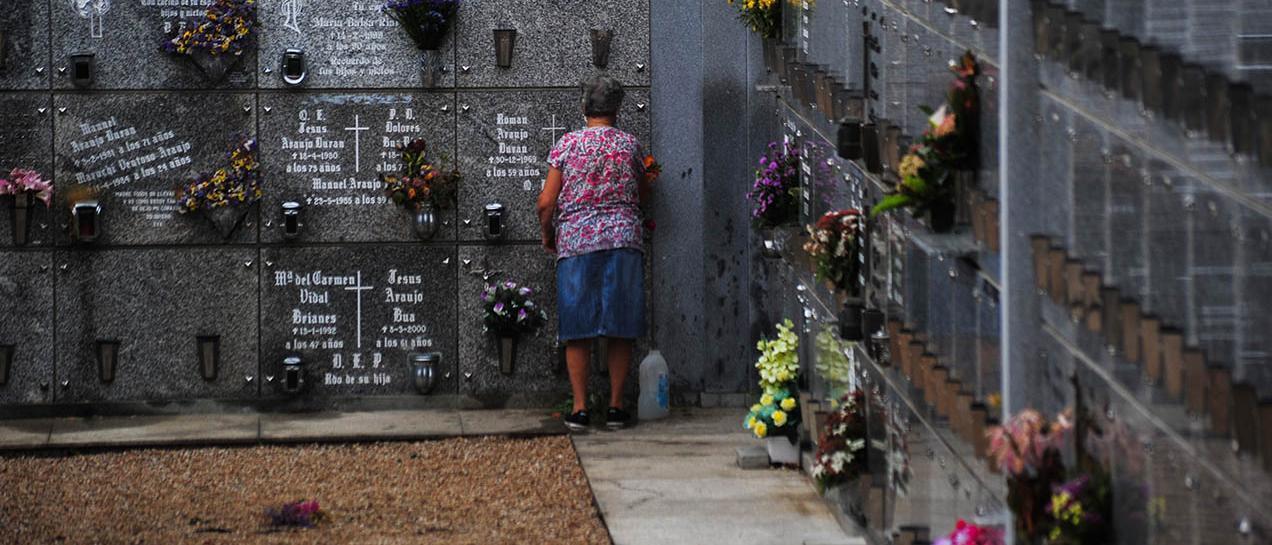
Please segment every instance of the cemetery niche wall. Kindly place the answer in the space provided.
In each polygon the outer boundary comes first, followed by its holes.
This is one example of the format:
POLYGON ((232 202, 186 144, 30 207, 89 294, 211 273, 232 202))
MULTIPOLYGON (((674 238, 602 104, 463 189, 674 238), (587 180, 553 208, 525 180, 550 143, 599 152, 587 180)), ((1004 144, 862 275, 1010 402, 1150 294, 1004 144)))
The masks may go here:
POLYGON ((506 279, 529 285, 554 300, 553 258, 539 247, 533 205, 546 173, 546 152, 566 132, 583 127, 577 84, 592 73, 614 74, 630 89, 619 125, 651 143, 648 2, 589 2, 571 6, 527 0, 463 2, 450 32, 437 50, 422 51, 382 9, 382 0, 227 0, 14 0, 0 16, 0 170, 33 169, 54 186, 49 207, 38 200, 20 212, 12 197, 0 197, 0 406, 13 413, 80 407, 183 407, 191 402, 287 407, 322 406, 375 398, 398 404, 547 404, 567 394, 553 322, 539 337, 523 339, 511 373, 500 371, 497 342, 482 331, 479 296, 485 284, 506 279), (399 145, 424 138, 432 157, 462 173, 455 204, 438 209, 425 238, 414 214, 389 200, 379 175, 401 169, 399 145), (209 8, 244 31, 223 54, 166 45, 204 23, 209 8), (224 207, 202 210, 200 189, 226 180, 238 185, 224 207), (593 50, 593 33, 609 37, 604 51, 593 50), (491 213, 498 214, 499 233, 490 233, 491 213))

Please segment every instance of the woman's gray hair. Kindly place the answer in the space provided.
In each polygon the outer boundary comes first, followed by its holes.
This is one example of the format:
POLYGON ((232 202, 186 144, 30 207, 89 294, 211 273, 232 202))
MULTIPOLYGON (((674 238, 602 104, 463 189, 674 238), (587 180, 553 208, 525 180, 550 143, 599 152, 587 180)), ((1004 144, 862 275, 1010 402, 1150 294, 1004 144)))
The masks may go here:
POLYGON ((625 94, 621 83, 613 77, 601 75, 592 77, 584 82, 582 86, 582 105, 585 116, 590 117, 602 117, 617 116, 625 94))

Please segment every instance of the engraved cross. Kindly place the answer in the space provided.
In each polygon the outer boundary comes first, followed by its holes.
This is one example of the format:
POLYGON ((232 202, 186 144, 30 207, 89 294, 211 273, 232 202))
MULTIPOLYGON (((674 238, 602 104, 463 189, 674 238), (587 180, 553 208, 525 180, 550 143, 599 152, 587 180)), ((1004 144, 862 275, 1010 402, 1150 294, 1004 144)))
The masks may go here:
POLYGON ((359 115, 355 115, 355 120, 352 127, 347 127, 343 130, 353 133, 355 137, 355 172, 360 172, 360 140, 361 132, 369 130, 369 127, 361 126, 359 115))
POLYGON ((362 345, 362 292, 374 289, 372 286, 363 286, 361 280, 361 271, 357 272, 357 282, 356 286, 345 287, 345 291, 354 291, 357 296, 357 317, 356 321, 357 335, 357 348, 361 349, 362 345))

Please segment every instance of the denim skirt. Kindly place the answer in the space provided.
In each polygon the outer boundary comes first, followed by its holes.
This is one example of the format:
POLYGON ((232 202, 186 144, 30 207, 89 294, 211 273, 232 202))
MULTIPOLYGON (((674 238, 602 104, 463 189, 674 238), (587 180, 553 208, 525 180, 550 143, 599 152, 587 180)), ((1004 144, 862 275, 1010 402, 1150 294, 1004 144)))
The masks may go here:
POLYGON ((562 259, 557 262, 557 275, 559 339, 564 341, 607 337, 633 339, 643 337, 645 333, 645 299, 643 253, 636 249, 622 248, 588 253, 562 259))

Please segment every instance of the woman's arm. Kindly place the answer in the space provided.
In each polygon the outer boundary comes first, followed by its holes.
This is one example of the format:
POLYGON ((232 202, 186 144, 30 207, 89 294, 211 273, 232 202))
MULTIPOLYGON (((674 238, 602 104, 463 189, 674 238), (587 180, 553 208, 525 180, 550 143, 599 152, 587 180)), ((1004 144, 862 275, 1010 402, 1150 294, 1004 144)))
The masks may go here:
POLYGON ((557 201, 562 189, 562 172, 557 168, 551 167, 538 200, 537 207, 538 216, 541 228, 542 244, 544 248, 550 252, 556 253, 556 240, 554 222, 557 206, 557 201))

